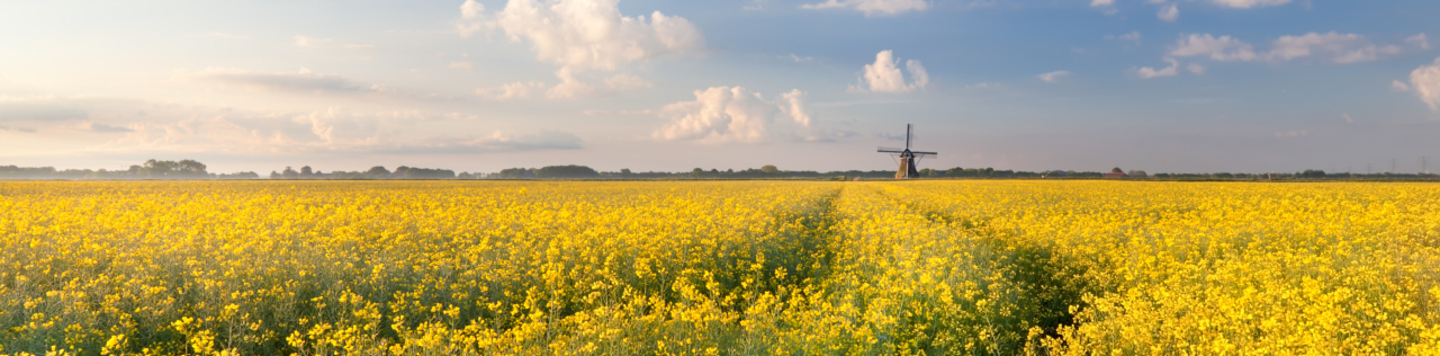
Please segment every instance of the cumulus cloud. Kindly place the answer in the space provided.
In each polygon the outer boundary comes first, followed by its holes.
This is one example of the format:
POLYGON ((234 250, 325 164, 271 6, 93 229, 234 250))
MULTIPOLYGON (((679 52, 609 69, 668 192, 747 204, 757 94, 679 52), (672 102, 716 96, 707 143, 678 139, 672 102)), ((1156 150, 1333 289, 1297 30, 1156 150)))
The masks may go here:
POLYGON ((911 59, 906 62, 906 70, 910 75, 910 80, 907 84, 904 73, 898 66, 899 61, 895 59, 891 50, 885 50, 878 53, 874 63, 865 65, 859 84, 850 86, 850 91, 855 92, 865 92, 865 91, 895 93, 902 93, 925 89, 928 85, 929 80, 928 73, 920 61, 911 59))
POLYGON ((313 93, 352 93, 373 91, 374 86, 364 86, 337 75, 314 73, 307 69, 303 68, 295 72, 275 72, 253 71, 229 68, 217 68, 213 67, 198 71, 180 70, 176 72, 177 77, 227 84, 236 85, 255 91, 279 91, 313 93))
POLYGON ((1114 2, 1114 0, 1092 0, 1090 4, 1091 7, 1101 7, 1112 6, 1114 2))
POLYGON ((807 94, 797 89, 792 89, 792 91, 785 93, 781 95, 779 104, 782 111, 793 118, 795 121, 805 127, 809 127, 811 123, 811 114, 807 107, 807 94))
POLYGON ((694 91, 696 100, 668 104, 659 111, 660 116, 672 118, 670 123, 652 133, 654 139, 669 141, 695 141, 705 143, 744 142, 761 142, 770 135, 770 127, 777 113, 783 112, 803 126, 809 127, 813 116, 807 109, 805 93, 795 90, 783 94, 775 101, 765 99, 761 94, 742 87, 721 87, 694 91))
POLYGON ((484 5, 472 0, 466 0, 461 6, 462 18, 468 20, 474 20, 479 18, 484 10, 484 5))
POLYGON ((467 36, 483 27, 502 30, 513 42, 529 42, 539 60, 560 65, 573 71, 594 69, 611 70, 628 63, 668 55, 677 55, 697 52, 703 50, 705 43, 701 30, 682 17, 665 15, 656 10, 649 16, 627 17, 620 13, 617 0, 510 0, 502 11, 488 17, 482 13, 483 8, 469 3, 462 5, 462 15, 465 19, 459 26, 461 34, 467 36))
POLYGON ((1211 2, 1222 6, 1234 8, 1243 8, 1277 6, 1289 3, 1292 0, 1211 0, 1211 2))
POLYGON ((1409 88, 1414 90, 1421 100, 1427 104, 1433 110, 1440 111, 1440 58, 1437 58, 1432 64, 1419 67, 1411 72, 1409 88))
POLYGON ((1056 71, 1045 73, 1040 74, 1036 76, 1036 77, 1044 81, 1054 83, 1058 81, 1060 77, 1066 76, 1070 74, 1070 72, 1064 70, 1056 71))
MULTIPOLYGON (((1378 60, 1383 57, 1397 54, 1402 51, 1401 47, 1394 45, 1376 45, 1363 36, 1356 34, 1340 34, 1334 31, 1322 34, 1313 32, 1297 36, 1282 36, 1271 42, 1271 49, 1266 52, 1256 52, 1254 46, 1229 36, 1216 37, 1209 34, 1192 34, 1182 37, 1171 49, 1170 56, 1181 57, 1202 56, 1217 61, 1259 61, 1282 62, 1308 57, 1317 56, 1335 63, 1352 63, 1378 60)), ((1415 41, 1407 41, 1418 47, 1423 41, 1422 37, 1415 41)))
POLYGON ((828 0, 822 3, 805 4, 800 7, 803 9, 846 9, 864 12, 865 16, 890 15, 894 15, 909 11, 922 11, 928 9, 928 3, 923 0, 828 0))
POLYGON ((373 48, 373 45, 367 44, 341 44, 329 38, 317 38, 298 35, 294 37, 294 46, 302 48, 333 48, 356 49, 360 49, 373 48))
POLYGON ((695 91, 696 100, 669 104, 662 109, 662 115, 673 117, 672 123, 652 133, 653 138, 670 141, 692 140, 710 142, 727 142, 731 141, 756 142, 764 139, 777 107, 766 100, 760 94, 738 87, 716 87, 695 91))
POLYGON ((1178 7, 1176 3, 1171 3, 1162 7, 1157 13, 1157 17, 1162 20, 1168 22, 1175 22, 1178 18, 1179 12, 1178 7))
POLYGON ((1164 61, 1168 62, 1169 66, 1158 70, 1151 67, 1143 67, 1136 69, 1136 74, 1142 78, 1148 79, 1152 78, 1173 76, 1177 75, 1179 65, 1178 61, 1172 58, 1165 58, 1164 61))

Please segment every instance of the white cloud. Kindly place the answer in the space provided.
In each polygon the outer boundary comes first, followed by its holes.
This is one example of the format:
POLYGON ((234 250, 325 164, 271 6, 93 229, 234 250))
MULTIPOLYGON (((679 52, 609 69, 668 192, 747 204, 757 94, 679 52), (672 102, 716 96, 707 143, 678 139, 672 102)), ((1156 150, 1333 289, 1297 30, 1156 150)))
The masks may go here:
POLYGON ((1071 73, 1067 71, 1061 70, 1040 74, 1036 76, 1036 77, 1044 81, 1054 83, 1058 81, 1060 77, 1066 76, 1071 73))
POLYGON ((905 70, 909 72, 911 81, 907 83, 903 71, 897 66, 899 61, 895 59, 891 50, 885 50, 878 53, 874 64, 866 64, 859 84, 850 86, 850 90, 854 92, 863 92, 867 91, 895 93, 901 93, 925 89, 928 85, 929 80, 928 73, 919 60, 907 60, 905 70))
POLYGON ((1396 92, 1402 92, 1409 91, 1411 87, 1405 83, 1398 80, 1393 80, 1391 84, 1392 90, 1396 92))
POLYGON ((652 133, 653 138, 669 141, 691 140, 714 143, 735 141, 744 142, 757 142, 765 138, 769 124, 773 121, 774 114, 777 110, 776 106, 762 98, 760 94, 738 87, 716 87, 695 91, 696 100, 669 104, 662 109, 662 115, 673 117, 672 123, 652 133))
POLYGON ((1209 34, 1192 34, 1183 38, 1174 46, 1169 54, 1176 57, 1205 56, 1217 61, 1250 61, 1258 58, 1251 45, 1229 36, 1214 37, 1209 34))
POLYGON ((781 95, 779 105, 782 111, 789 115, 798 123, 805 127, 809 127, 811 123, 811 114, 807 107, 807 94, 797 89, 792 89, 792 91, 785 93, 781 95))
POLYGON ((1178 72, 1178 61, 1172 58, 1165 58, 1164 61, 1168 62, 1170 66, 1158 70, 1151 67, 1142 67, 1137 69, 1136 73, 1142 78, 1148 79, 1158 77, 1176 76, 1178 72))
POLYGON ((588 96, 592 95, 596 93, 596 89, 591 85, 575 78, 569 67, 562 67, 555 75, 562 81, 547 91, 546 96, 551 99, 565 98, 570 99, 588 96))
POLYGON ((1430 48, 1426 34, 1421 33, 1416 35, 1409 37, 1405 39, 1405 43, 1417 48, 1422 49, 1428 49, 1430 48))
POLYGON ((657 11, 646 17, 626 17, 620 13, 617 0, 510 0, 503 11, 495 13, 493 19, 487 19, 476 10, 476 14, 459 25, 462 35, 466 35, 483 27, 502 29, 513 42, 528 41, 539 60, 557 64, 576 72, 591 69, 614 70, 619 66, 632 62, 668 55, 677 55, 698 52, 706 46, 700 30, 683 17, 667 16, 657 11))
POLYGON ((526 99, 530 98, 533 92, 538 92, 545 89, 547 85, 541 82, 535 81, 517 82, 505 84, 498 88, 484 88, 476 89, 475 94, 483 98, 497 100, 526 99))
POLYGON ((1234 8, 1243 8, 1262 7, 1283 5, 1288 3, 1292 0, 1211 0, 1212 2, 1222 6, 1234 8))
POLYGON ((1091 7, 1101 7, 1112 6, 1114 2, 1114 0, 1092 0, 1090 4, 1091 7))
POLYGON ((1179 11, 1176 3, 1171 3, 1162 7, 1157 13, 1157 17, 1162 20, 1168 22, 1174 22, 1178 19, 1179 11))
POLYGON ((813 57, 801 57, 797 55, 792 53, 787 57, 781 57, 783 58, 787 58, 792 60, 797 63, 802 63, 809 62, 813 61, 813 57))
POLYGON ((373 48, 373 45, 367 44, 337 44, 334 40, 327 38, 316 38, 298 35, 293 38, 295 38, 294 45, 303 48, 334 48, 357 49, 362 49, 373 48))
POLYGON ((744 142, 760 142, 770 137, 771 126, 777 113, 783 112, 802 127, 810 127, 813 123, 813 114, 809 111, 805 93, 797 89, 783 94, 774 101, 767 100, 760 94, 736 85, 736 87, 713 87, 693 92, 697 100, 668 104, 658 112, 663 117, 671 117, 671 122, 652 134, 652 138, 668 141, 695 141, 703 143, 744 142))
POLYGON ((912 80, 912 86, 919 89, 924 89, 928 87, 929 79, 928 73, 921 63, 920 61, 912 59, 906 61, 906 70, 910 73, 912 80))
POLYGON ((471 20, 479 19, 484 9, 484 5, 472 0, 466 0, 461 6, 462 19, 471 20))
POLYGON ((928 9, 928 3, 923 0, 828 0, 822 3, 805 4, 800 7, 803 9, 849 9, 863 12, 865 16, 890 15, 894 15, 909 11, 922 11, 928 9))
POLYGON ((1205 74, 1205 67, 1199 64, 1193 63, 1187 66, 1187 70, 1193 74, 1198 76, 1205 74))
POLYGON ((1354 121, 1352 117, 1347 113, 1342 113, 1342 116, 1347 123, 1354 123, 1354 121))
POLYGON ((1440 111, 1440 58, 1437 58, 1432 64, 1419 67, 1413 71, 1410 76, 1410 87, 1415 91, 1422 101, 1429 105, 1434 110, 1440 111))

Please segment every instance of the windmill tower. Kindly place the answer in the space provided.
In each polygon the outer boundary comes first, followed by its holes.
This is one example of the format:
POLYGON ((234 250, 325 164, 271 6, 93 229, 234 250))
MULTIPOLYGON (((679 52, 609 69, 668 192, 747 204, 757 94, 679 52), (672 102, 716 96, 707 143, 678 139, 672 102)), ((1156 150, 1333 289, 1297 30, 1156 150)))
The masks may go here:
POLYGON ((904 149, 882 147, 878 148, 877 152, 886 153, 899 154, 899 168, 895 176, 896 179, 904 179, 919 178, 919 174, 916 168, 917 158, 934 157, 938 156, 936 152, 929 152, 913 151, 910 149, 912 138, 913 126, 907 123, 906 145, 904 149))

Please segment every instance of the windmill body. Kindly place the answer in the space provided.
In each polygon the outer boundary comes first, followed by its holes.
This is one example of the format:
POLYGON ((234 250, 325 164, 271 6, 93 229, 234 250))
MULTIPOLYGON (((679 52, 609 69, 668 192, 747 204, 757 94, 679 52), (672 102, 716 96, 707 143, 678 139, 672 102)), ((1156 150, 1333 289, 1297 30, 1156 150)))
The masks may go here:
POLYGON ((939 154, 936 152, 912 151, 911 149, 913 126, 907 123, 906 145, 904 149, 880 147, 876 152, 899 154, 899 167, 895 176, 896 179, 906 179, 919 178, 919 173, 916 167, 917 159, 929 157, 935 157, 939 154))

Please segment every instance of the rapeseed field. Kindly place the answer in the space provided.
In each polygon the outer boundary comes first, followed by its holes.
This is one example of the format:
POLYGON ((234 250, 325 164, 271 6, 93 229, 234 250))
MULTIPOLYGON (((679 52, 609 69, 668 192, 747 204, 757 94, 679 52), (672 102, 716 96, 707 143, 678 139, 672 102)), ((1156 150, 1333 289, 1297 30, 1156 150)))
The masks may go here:
POLYGON ((1191 183, 1080 181, 734 182, 341 182, 311 181, 215 182, 0 182, 0 354, 115 355, 1098 355, 1440 355, 1440 185, 1411 183, 1191 183))

